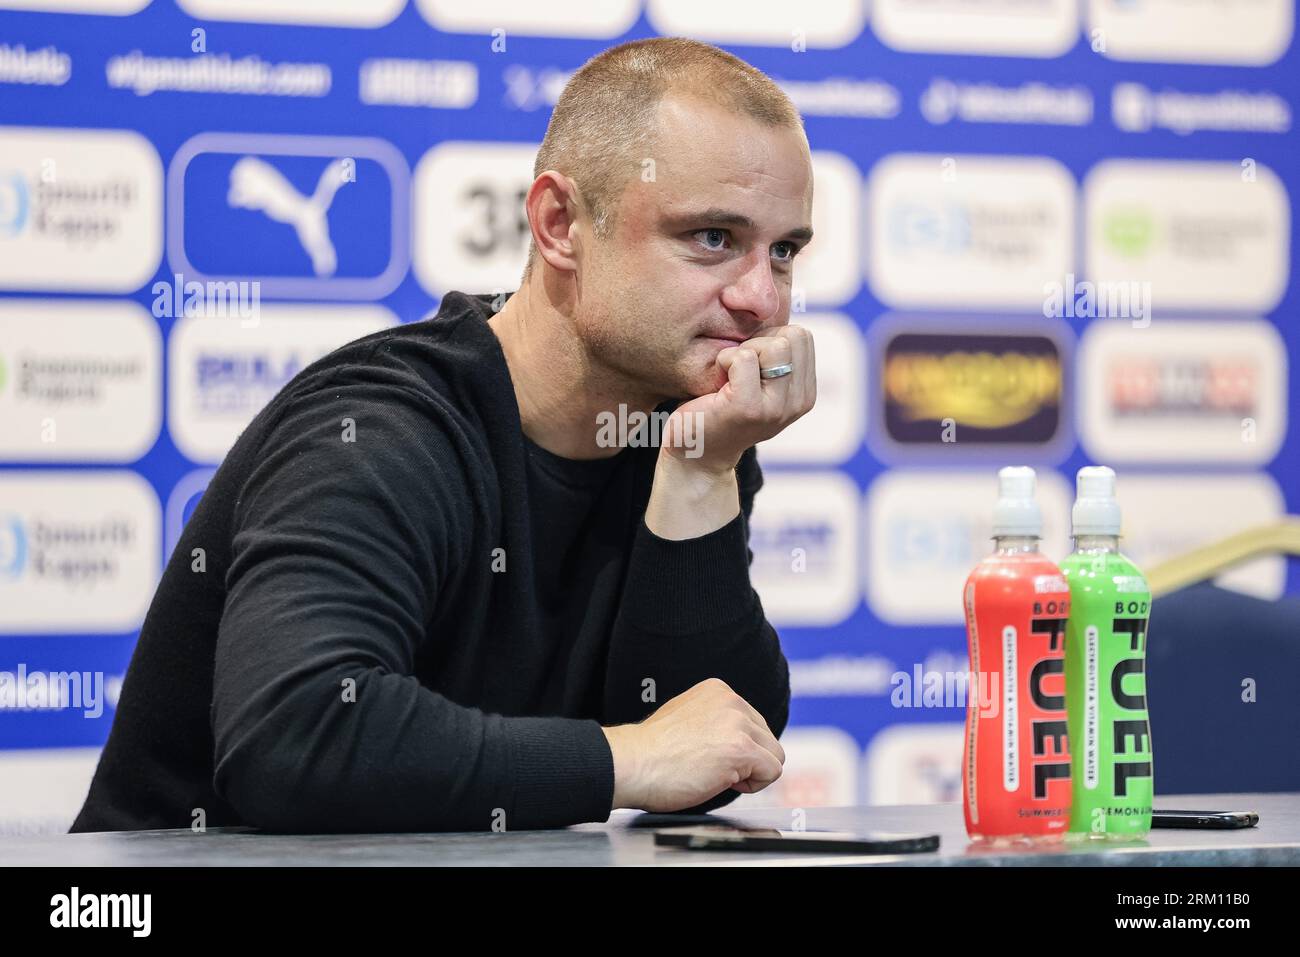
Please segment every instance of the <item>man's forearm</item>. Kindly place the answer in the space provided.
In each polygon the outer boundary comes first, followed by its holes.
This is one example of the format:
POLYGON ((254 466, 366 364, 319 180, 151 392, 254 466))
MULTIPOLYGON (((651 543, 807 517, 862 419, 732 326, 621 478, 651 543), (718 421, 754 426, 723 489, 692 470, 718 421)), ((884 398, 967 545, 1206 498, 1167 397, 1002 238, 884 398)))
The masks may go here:
POLYGON ((660 538, 676 541, 698 538, 721 528, 733 520, 741 509, 735 468, 709 469, 669 454, 660 454, 645 515, 646 527, 660 538))
MULTIPOLYGON (((651 530, 648 517, 635 538, 621 605, 610 639, 602 724, 608 726, 641 721, 661 705, 706 678, 719 677, 764 715, 773 731, 784 729, 789 697, 788 676, 776 633, 766 620, 749 578, 744 514, 738 507, 733 517, 717 529, 692 538, 673 540, 651 530)), ((701 532, 710 522, 700 521, 701 532)))
MULTIPOLYGON (((661 452, 642 526, 634 545, 622 606, 611 637, 602 722, 614 764, 613 807, 644 807, 644 748, 638 723, 707 678, 717 678, 756 710, 773 734, 779 737, 788 719, 789 677, 777 636, 765 619, 749 579, 746 526, 752 481, 743 508, 736 467, 711 468, 661 452)), ((724 805, 739 792, 725 789, 698 806, 701 811, 724 805)))

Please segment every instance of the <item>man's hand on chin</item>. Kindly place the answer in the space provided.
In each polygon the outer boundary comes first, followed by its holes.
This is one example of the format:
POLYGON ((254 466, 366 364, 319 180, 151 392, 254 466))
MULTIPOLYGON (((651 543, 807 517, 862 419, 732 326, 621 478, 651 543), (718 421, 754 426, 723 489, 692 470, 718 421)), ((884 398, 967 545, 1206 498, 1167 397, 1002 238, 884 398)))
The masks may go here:
POLYGON ((663 434, 655 478, 645 518, 648 529, 661 538, 679 540, 700 537, 726 525, 740 512, 735 467, 746 449, 777 434, 812 408, 816 398, 814 343, 811 334, 800 326, 782 326, 719 352, 716 360, 729 378, 719 391, 680 404, 670 417, 663 434), (778 378, 760 379, 760 370, 791 363, 792 373, 778 378))

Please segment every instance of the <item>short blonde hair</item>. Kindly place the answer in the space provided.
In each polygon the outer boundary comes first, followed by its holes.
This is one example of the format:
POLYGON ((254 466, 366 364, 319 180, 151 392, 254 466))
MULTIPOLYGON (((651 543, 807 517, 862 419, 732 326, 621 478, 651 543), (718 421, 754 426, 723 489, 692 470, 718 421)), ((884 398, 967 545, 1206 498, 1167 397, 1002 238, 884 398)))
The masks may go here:
MULTIPOLYGON (((670 92, 684 93, 750 117, 770 127, 784 126, 804 131, 802 118, 787 95, 764 73, 739 58, 712 45, 682 37, 659 37, 626 42, 604 51, 587 61, 567 82, 552 113, 534 164, 533 177, 553 169, 573 179, 599 238, 613 235, 617 204, 628 181, 642 170, 642 160, 650 155, 656 133, 655 114, 662 99, 670 92)), ((528 280, 536 255, 536 243, 531 241, 523 281, 528 280)))

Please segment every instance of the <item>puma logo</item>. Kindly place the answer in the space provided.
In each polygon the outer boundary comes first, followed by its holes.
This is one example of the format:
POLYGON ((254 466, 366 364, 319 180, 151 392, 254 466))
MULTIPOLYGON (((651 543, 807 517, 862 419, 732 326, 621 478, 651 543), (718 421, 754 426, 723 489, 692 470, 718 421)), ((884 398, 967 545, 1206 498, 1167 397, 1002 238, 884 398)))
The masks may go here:
POLYGON ((277 170, 266 161, 247 155, 236 162, 231 171, 227 202, 233 207, 259 210, 275 221, 290 224, 295 228, 299 242, 310 258, 315 275, 323 277, 331 276, 337 268, 337 255, 329 234, 327 214, 337 191, 347 180, 344 175, 347 165, 343 159, 333 160, 322 173, 311 197, 304 196, 277 170))

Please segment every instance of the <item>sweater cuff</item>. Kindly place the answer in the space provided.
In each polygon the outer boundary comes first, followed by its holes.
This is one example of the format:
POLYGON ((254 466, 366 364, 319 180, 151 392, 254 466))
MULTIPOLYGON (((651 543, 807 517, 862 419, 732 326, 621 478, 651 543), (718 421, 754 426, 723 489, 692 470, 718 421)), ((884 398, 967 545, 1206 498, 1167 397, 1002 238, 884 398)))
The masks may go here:
POLYGON ((729 523, 706 535, 684 540, 668 540, 655 535, 641 519, 629 563, 627 584, 621 610, 624 619, 642 631, 673 636, 694 634, 730 625, 751 617, 757 600, 749 576, 749 558, 745 518, 740 512, 729 523))
POLYGON ((608 741, 599 723, 595 720, 558 717, 513 717, 506 720, 514 791, 514 818, 505 821, 507 830, 558 827, 591 822, 605 822, 611 813, 614 793, 614 763, 608 741))

